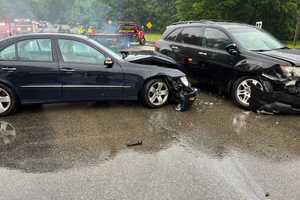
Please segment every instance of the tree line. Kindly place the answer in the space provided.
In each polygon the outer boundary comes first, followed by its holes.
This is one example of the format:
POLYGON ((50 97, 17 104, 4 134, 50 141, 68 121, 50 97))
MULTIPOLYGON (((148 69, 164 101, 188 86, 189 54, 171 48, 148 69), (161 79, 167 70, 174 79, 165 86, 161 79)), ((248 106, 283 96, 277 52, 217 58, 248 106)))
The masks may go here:
POLYGON ((300 0, 205 0, 9 0, 0 0, 0 17, 7 19, 18 17, 29 17, 41 20, 46 20, 55 23, 79 23, 101 25, 109 20, 114 21, 134 21, 140 24, 145 25, 149 20, 154 24, 152 32, 162 32, 166 26, 176 21, 208 19, 234 21, 253 24, 257 21, 263 21, 263 27, 278 37, 283 40, 292 40, 295 34, 297 23, 300 27, 300 0))

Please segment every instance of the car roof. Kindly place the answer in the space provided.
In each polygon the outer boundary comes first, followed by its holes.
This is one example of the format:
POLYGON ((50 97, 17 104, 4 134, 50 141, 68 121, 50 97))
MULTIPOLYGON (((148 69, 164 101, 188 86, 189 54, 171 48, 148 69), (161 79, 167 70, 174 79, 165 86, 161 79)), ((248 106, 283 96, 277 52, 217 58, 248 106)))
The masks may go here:
POLYGON ((244 28, 255 28, 257 27, 248 24, 235 22, 229 21, 223 21, 205 20, 201 20, 197 21, 182 21, 171 24, 169 27, 178 27, 193 26, 197 25, 206 26, 218 27, 226 29, 244 28))
POLYGON ((22 34, 9 37, 2 40, 0 42, 8 41, 12 41, 16 40, 25 39, 35 38, 42 37, 51 37, 55 36, 71 38, 84 39, 88 39, 88 37, 84 35, 69 34, 63 33, 31 33, 27 34, 22 34))

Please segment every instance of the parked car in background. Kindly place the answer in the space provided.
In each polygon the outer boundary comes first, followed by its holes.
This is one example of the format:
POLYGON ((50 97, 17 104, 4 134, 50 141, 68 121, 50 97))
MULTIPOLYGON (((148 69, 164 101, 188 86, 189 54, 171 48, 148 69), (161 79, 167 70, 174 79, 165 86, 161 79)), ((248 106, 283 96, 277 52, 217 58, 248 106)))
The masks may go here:
POLYGON ((32 33, 34 29, 33 22, 31 19, 20 18, 18 19, 14 19, 13 25, 14 24, 13 28, 14 30, 14 34, 21 34, 32 33))
POLYGON ((4 38, 10 36, 12 33, 11 24, 3 21, 4 22, 0 22, 0 38, 4 38))
MULTIPOLYGON (((300 74, 300 51, 288 48, 270 34, 263 30, 256 27, 245 24, 202 20, 198 21, 181 22, 170 25, 163 35, 161 40, 156 43, 156 50, 175 59, 179 63, 180 69, 190 77, 195 79, 216 85, 220 89, 229 93, 236 104, 246 109, 250 109, 251 89, 252 84, 260 90, 272 94, 282 94, 272 99, 287 105, 292 109, 300 107, 297 99, 300 93, 300 84, 299 80, 300 74)), ((259 104, 264 105, 264 101, 262 99, 259 104)))
POLYGON ((140 43, 140 45, 145 45, 146 43, 145 34, 143 29, 137 23, 131 22, 120 22, 118 25, 117 33, 121 34, 128 37, 130 40, 131 41, 136 41, 140 43))
POLYGON ((95 33, 97 34, 89 35, 89 37, 95 40, 101 44, 114 50, 115 51, 119 52, 119 51, 127 49, 131 47, 130 39, 122 34, 118 34, 100 33, 95 33))
POLYGON ((117 100, 140 100, 147 106, 151 108, 157 108, 163 106, 171 100, 176 101, 184 109, 188 107, 195 99, 198 90, 191 87, 184 74, 178 70, 163 67, 169 59, 169 63, 175 62, 172 59, 164 58, 162 63, 157 60, 154 66, 143 57, 143 61, 139 58, 128 57, 117 54, 95 41, 85 36, 72 35, 66 34, 30 34, 26 35, 13 37, 0 41, 0 116, 8 115, 16 109, 18 104, 31 104, 84 101, 117 100))

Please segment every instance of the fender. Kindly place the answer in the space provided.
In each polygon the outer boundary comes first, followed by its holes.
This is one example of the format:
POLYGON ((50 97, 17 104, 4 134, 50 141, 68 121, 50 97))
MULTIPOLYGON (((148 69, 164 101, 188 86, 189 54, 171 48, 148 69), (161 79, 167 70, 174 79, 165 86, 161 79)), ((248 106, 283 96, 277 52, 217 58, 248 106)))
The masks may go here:
POLYGON ((265 70, 271 68, 277 65, 272 63, 268 63, 262 62, 258 60, 249 59, 245 59, 243 60, 242 60, 235 65, 234 68, 236 70, 239 72, 244 72, 248 74, 251 72, 256 73, 254 74, 260 73, 265 70))
POLYGON ((18 97, 20 97, 20 93, 17 87, 16 87, 10 82, 1 78, 0 79, 0 83, 5 85, 11 89, 16 95, 18 97))

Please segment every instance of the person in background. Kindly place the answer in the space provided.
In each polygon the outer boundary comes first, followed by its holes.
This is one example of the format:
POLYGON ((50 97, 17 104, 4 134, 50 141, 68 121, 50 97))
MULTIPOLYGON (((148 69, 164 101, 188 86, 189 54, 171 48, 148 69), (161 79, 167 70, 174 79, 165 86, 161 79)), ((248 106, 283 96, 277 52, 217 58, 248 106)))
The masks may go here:
POLYGON ((96 33, 96 28, 92 26, 91 26, 88 28, 88 32, 87 30, 88 35, 95 35, 96 33))
POLYGON ((84 35, 86 32, 85 28, 81 25, 78 31, 78 32, 80 35, 84 35))

